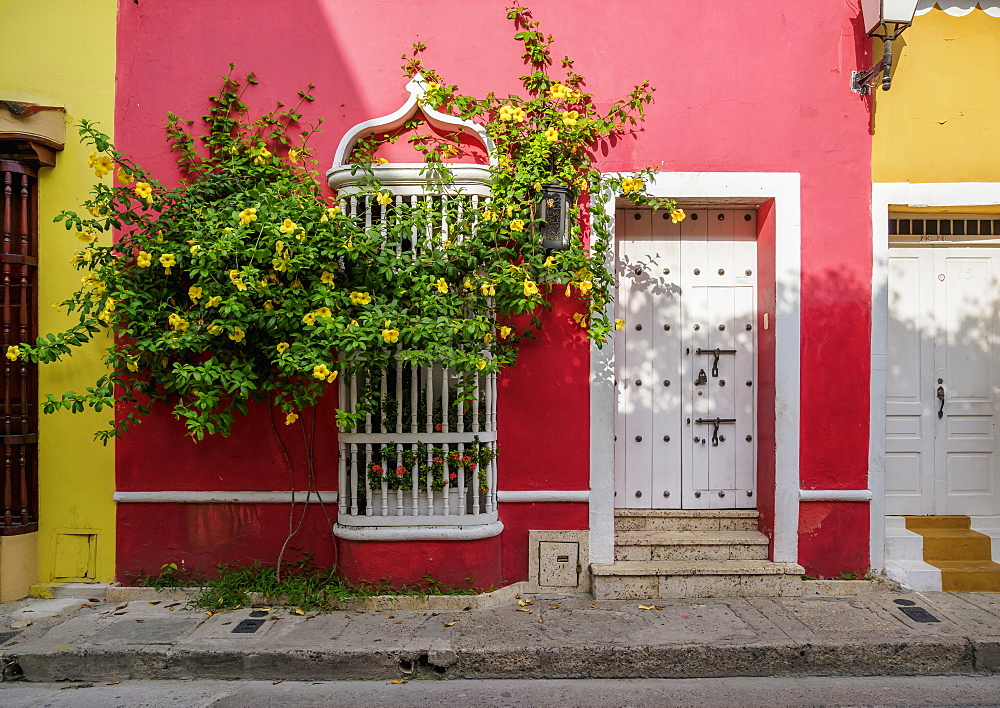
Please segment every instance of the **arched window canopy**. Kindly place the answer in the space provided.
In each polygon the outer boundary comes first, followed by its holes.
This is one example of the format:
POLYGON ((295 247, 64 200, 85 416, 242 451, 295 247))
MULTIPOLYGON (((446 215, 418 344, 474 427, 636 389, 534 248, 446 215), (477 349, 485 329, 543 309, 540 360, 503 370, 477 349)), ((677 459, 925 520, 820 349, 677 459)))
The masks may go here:
MULTIPOLYGON (((455 163, 447 165, 454 179, 454 189, 469 194, 489 195, 490 167, 496 164, 494 145, 484 127, 473 121, 461 119, 435 110, 425 103, 426 80, 418 73, 406 85, 408 97, 401 107, 389 115, 361 122, 347 131, 336 150, 332 166, 327 172, 327 180, 330 187, 343 193, 355 192, 357 181, 356 167, 348 162, 358 141, 373 135, 391 132, 400 128, 419 111, 433 128, 445 132, 461 132, 481 142, 486 151, 489 165, 455 163)), ((422 163, 390 163, 372 166, 372 170, 386 188, 399 195, 422 194, 427 193, 427 181, 423 174, 426 165, 422 163)))

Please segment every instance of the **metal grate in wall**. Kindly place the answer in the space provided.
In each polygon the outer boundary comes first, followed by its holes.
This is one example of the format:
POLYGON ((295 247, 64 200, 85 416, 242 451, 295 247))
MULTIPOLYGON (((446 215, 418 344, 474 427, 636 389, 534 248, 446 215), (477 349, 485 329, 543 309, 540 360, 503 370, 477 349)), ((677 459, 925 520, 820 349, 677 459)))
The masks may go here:
POLYGON ((929 217, 890 217, 889 222, 889 237, 922 237, 914 240, 947 241, 971 237, 1000 237, 1000 218, 993 216, 942 215, 929 217))

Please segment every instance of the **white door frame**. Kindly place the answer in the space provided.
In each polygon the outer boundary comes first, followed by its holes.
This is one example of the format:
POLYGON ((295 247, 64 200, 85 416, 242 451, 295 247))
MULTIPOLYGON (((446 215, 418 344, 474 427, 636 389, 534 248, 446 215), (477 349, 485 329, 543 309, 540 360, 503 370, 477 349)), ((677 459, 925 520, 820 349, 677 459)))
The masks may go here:
POLYGON ((872 568, 880 571, 885 565, 885 510, 884 487, 885 461, 885 426, 887 383, 887 363, 889 308, 888 298, 889 254, 889 207, 893 205, 917 207, 970 207, 1000 204, 1000 183, 984 182, 957 182, 953 183, 872 183, 872 312, 870 406, 869 487, 872 493, 871 512, 871 538, 870 555, 872 568))
MULTIPOLYGON (((775 329, 775 366, 782 373, 775 381, 775 418, 776 458, 774 544, 774 561, 796 562, 798 553, 799 474, 801 227, 800 173, 673 172, 657 174, 646 186, 651 196, 684 199, 743 200, 759 204, 774 198, 776 305, 772 325, 775 329)), ((615 424, 614 353, 610 341, 602 349, 591 347, 590 418, 590 464, 591 486, 590 509, 590 560, 594 563, 612 563, 614 559, 614 444, 615 424)), ((607 194, 609 215, 614 218, 614 197, 607 194)), ((615 246, 612 241, 609 258, 614 258, 615 246)), ((614 226, 612 222, 609 226, 614 239, 614 226)))

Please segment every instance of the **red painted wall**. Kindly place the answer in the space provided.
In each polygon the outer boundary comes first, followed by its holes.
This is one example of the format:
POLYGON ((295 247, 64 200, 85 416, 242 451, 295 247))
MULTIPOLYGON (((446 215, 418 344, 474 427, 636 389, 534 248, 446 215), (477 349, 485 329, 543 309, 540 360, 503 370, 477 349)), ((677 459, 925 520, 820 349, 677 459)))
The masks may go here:
MULTIPOLYGON (((557 33, 556 57, 571 53, 590 90, 607 102, 625 94, 633 84, 648 78, 658 90, 644 127, 600 151, 602 170, 626 170, 649 165, 677 171, 799 172, 802 177, 802 356, 801 483, 808 488, 865 488, 867 467, 870 282, 870 141, 867 103, 847 89, 851 71, 868 60, 855 1, 706 3, 701 0, 675 0, 669 3, 602 3, 577 0, 535 0, 531 5, 544 30, 557 33)), ((162 128, 168 110, 196 119, 231 61, 244 71, 258 71, 263 84, 245 95, 254 107, 265 109, 314 82, 316 102, 303 107, 306 122, 325 117, 324 130, 313 143, 325 169, 342 134, 357 122, 392 112, 405 98, 399 55, 417 40, 427 44, 426 61, 471 94, 516 92, 524 67, 501 3, 466 3, 459 14, 453 1, 418 0, 219 0, 209 3, 119 2, 116 136, 121 146, 168 183, 175 173, 162 128)), ((547 339, 568 325, 555 314, 545 338, 525 354, 524 367, 505 376, 501 409, 501 487, 507 489, 583 489, 588 485, 587 352, 581 343, 560 344, 547 339)), ((239 427, 233 443, 176 444, 176 423, 162 415, 140 427, 118 446, 119 489, 282 489, 287 484, 260 416, 239 427)), ((801 534, 802 559, 818 558, 821 547, 832 565, 854 563, 867 545, 867 524, 859 524, 828 550, 824 530, 801 534)), ((143 559, 122 533, 120 559, 128 565, 143 559)), ((332 436, 322 449, 321 466, 333 468, 332 436)), ((146 509, 147 519, 171 512, 146 509)), ((551 528, 550 512, 536 522, 551 528)))
POLYGON ((775 329, 773 325, 776 303, 775 267, 776 227, 775 203, 773 199, 761 205, 757 211, 758 278, 757 329, 757 440, 757 504, 759 512, 759 528, 771 538, 769 554, 773 559, 773 534, 775 515, 776 454, 775 421, 775 391, 777 372, 775 367, 776 355, 775 329), (764 329, 764 313, 768 313, 768 328, 764 329))

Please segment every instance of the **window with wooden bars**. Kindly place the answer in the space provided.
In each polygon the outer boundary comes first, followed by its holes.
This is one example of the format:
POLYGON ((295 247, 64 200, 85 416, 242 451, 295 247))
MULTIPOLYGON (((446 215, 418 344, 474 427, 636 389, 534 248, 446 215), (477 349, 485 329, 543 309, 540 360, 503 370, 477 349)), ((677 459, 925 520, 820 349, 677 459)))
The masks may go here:
MULTIPOLYGON (((37 208, 37 168, 24 162, 0 158, 0 272, 0 307, 2 311, 2 351, 5 355, 9 346, 33 341, 37 335, 37 285, 38 271, 37 248, 38 219, 37 208)), ((3 458, 0 470, 0 536, 37 531, 38 514, 37 453, 37 366, 18 359, 11 360, 5 356, 0 361, 2 368, 0 383, 2 406, 0 413, 0 436, 3 442, 3 458)))

